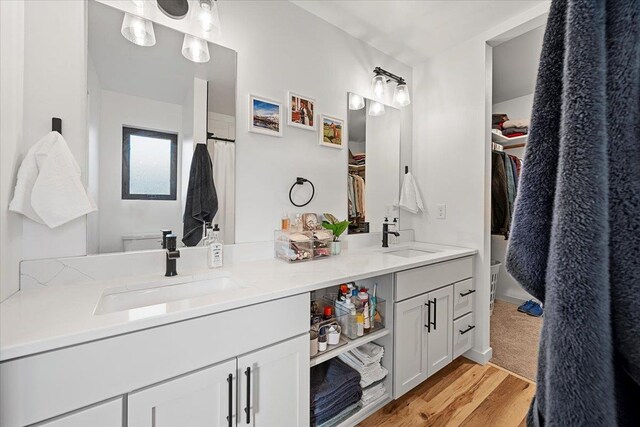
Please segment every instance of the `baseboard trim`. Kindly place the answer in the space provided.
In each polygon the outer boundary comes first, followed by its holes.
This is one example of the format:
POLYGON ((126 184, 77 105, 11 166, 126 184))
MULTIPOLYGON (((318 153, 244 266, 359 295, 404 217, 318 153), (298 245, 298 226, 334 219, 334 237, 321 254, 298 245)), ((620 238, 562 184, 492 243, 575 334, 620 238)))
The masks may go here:
MULTIPOLYGON (((527 300, 522 299, 520 298, 503 295, 496 295, 496 299, 502 301, 508 302, 519 306, 520 305, 527 301, 527 300)), ((532 299, 534 297, 532 297, 528 299, 532 299)))
POLYGON ((490 347, 483 351, 480 351, 475 349, 471 349, 464 353, 463 356, 479 364, 484 365, 488 363, 492 356, 492 348, 490 347))

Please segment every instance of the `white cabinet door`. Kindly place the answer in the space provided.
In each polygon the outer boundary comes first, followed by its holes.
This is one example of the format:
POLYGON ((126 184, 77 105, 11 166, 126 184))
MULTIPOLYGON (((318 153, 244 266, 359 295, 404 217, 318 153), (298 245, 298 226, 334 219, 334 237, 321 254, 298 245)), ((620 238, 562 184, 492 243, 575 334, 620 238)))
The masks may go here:
POLYGON ((395 304, 395 310, 394 331, 395 335, 394 344, 394 395, 396 399, 422 382, 427 378, 427 336, 426 295, 421 295, 395 304))
POLYGON ((128 399, 128 427, 173 427, 178 426, 201 427, 229 427, 235 424, 235 407, 233 399, 235 395, 235 375, 237 366, 235 358, 226 362, 185 375, 129 394, 128 399))
POLYGON ((49 427, 85 427, 89 426, 96 427, 122 427, 123 423, 123 404, 122 398, 119 398, 69 414, 38 425, 49 427))
POLYGON ((310 372, 309 363, 309 340, 308 335, 303 335, 246 355, 238 358, 238 424, 260 427, 285 426, 290 427, 297 427, 309 426, 309 376, 310 372))
POLYGON ((453 360, 452 355, 453 308, 453 286, 447 286, 438 290, 430 292, 427 298, 428 309, 430 317, 430 326, 428 334, 428 349, 427 360, 428 364, 427 371, 429 377, 448 364, 453 360))

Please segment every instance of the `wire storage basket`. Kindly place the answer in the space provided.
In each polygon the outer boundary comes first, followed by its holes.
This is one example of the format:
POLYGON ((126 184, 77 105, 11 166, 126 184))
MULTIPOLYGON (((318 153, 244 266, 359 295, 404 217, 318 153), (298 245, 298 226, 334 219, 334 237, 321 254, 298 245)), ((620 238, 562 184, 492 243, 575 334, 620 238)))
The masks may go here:
POLYGON ((490 314, 494 313, 493 312, 495 301, 496 290, 501 264, 501 262, 492 259, 490 270, 490 314))

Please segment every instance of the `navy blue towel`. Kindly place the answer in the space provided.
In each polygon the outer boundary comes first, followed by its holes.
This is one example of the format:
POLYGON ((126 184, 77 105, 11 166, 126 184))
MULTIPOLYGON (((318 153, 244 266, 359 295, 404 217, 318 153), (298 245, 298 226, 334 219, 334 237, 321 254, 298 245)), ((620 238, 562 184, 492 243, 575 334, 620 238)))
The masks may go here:
POLYGON ((324 423, 340 413, 348 407, 359 401, 362 396, 362 389, 360 385, 361 377, 358 372, 337 358, 335 358, 311 368, 310 375, 310 394, 311 424, 314 425, 324 423))
POLYGON ((640 295, 640 0, 554 0, 549 15, 539 69, 530 131, 515 209, 515 214, 506 261, 507 269, 527 291, 543 302, 545 315, 540 343, 536 396, 528 416, 528 425, 567 426, 640 426, 640 310, 637 302, 640 295))
POLYGON ((203 227, 206 221, 211 223, 218 210, 218 200, 213 178, 212 163, 207 148, 206 144, 196 144, 192 159, 189 178, 188 188, 183 219, 183 236, 182 241, 187 246, 195 246, 199 243, 203 236, 203 227))

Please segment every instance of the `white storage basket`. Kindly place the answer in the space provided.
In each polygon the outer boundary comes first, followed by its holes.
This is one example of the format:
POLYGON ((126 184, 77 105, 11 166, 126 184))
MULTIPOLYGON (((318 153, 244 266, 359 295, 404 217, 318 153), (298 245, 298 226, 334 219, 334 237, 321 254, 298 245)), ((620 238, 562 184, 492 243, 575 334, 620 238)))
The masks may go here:
POLYGON ((494 313, 493 312, 495 300, 496 290, 501 263, 501 262, 492 259, 490 270, 490 279, 491 277, 490 284, 491 284, 490 289, 490 314, 494 313))

